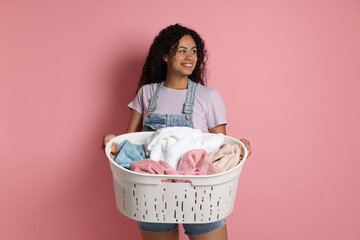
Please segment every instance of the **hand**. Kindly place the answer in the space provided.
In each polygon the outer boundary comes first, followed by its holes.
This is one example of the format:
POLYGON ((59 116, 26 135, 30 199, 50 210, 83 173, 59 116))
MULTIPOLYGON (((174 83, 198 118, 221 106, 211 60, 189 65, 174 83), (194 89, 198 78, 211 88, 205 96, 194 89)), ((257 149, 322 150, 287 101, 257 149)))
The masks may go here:
POLYGON ((112 158, 117 155, 120 151, 120 150, 117 143, 113 142, 111 148, 111 156, 112 158))
POLYGON ((105 147, 108 142, 113 138, 116 137, 114 134, 108 134, 103 137, 102 146, 102 150, 105 151, 105 147))
POLYGON ((250 156, 251 152, 251 148, 250 143, 247 139, 240 139, 240 141, 244 143, 246 148, 247 148, 248 152, 248 156, 250 156))

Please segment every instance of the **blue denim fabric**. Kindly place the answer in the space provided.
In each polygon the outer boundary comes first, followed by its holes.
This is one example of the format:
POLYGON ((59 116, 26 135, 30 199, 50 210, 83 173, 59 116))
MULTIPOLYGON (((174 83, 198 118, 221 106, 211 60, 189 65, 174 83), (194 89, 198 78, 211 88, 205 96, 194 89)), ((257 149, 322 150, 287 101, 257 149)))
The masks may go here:
POLYGON ((184 105, 183 114, 162 114, 154 113, 157 107, 158 94, 163 86, 164 82, 161 82, 159 85, 150 101, 148 112, 144 122, 143 131, 155 131, 162 128, 167 127, 189 127, 194 128, 192 117, 193 107, 194 103, 197 84, 188 79, 188 88, 186 96, 186 100, 184 105))
MULTIPOLYGON (((155 92, 153 97, 150 99, 150 103, 147 116, 144 122, 143 131, 155 131, 162 128, 169 127, 187 127, 194 128, 192 117, 193 108, 197 84, 189 80, 188 83, 188 88, 186 96, 186 100, 184 105, 183 114, 160 114, 154 113, 157 107, 158 94, 164 83, 165 82, 161 82, 155 92)), ((202 235, 218 229, 224 226, 226 223, 225 219, 223 219, 218 221, 209 223, 200 224, 183 224, 185 232, 188 236, 193 236, 202 235)), ((159 233, 164 232, 170 232, 178 229, 178 224, 166 223, 156 223, 142 222, 138 222, 139 227, 142 231, 149 232, 159 233)))
MULTIPOLYGON (((183 226, 185 230, 186 235, 191 236, 196 236, 205 234, 211 232, 220 228, 226 225, 226 221, 227 220, 223 219, 218 221, 209 223, 201 223, 187 224, 183 224, 183 226)), ((142 222, 138 222, 138 225, 141 230, 146 232, 161 233, 166 232, 170 232, 178 229, 178 224, 176 223, 154 223, 142 222)))
POLYGON ((152 113, 150 117, 146 117, 144 124, 143 131, 155 131, 162 128, 169 127, 187 127, 194 128, 192 119, 192 115, 178 114, 169 114, 161 115, 163 114, 152 113))

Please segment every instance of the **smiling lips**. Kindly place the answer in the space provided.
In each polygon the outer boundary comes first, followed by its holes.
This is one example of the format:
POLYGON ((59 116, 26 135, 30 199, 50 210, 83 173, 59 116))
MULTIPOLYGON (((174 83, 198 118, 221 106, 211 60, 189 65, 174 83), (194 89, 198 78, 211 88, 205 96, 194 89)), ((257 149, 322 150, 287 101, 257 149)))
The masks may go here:
POLYGON ((192 63, 183 63, 182 65, 185 67, 191 68, 193 65, 192 63))

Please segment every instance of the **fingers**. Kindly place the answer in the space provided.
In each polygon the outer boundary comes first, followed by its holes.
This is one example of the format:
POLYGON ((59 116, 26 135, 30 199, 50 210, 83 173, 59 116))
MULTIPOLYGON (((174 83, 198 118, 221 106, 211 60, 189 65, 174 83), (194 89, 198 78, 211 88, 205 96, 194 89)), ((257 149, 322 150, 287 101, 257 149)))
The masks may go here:
POLYGON ((113 138, 116 137, 114 134, 108 134, 103 137, 102 145, 101 149, 102 147, 102 150, 105 150, 105 147, 108 142, 113 138))
POLYGON ((246 148, 247 148, 248 152, 248 156, 250 156, 251 152, 251 147, 250 142, 246 139, 240 139, 240 141, 244 143, 246 148))
POLYGON ((120 150, 117 143, 113 142, 111 148, 111 154, 116 155, 118 154, 120 150))
POLYGON ((241 144, 236 144, 239 146, 240 152, 240 162, 243 158, 244 153, 243 148, 241 144))
POLYGON ((106 145, 111 139, 115 137, 115 135, 113 134, 107 134, 109 135, 105 135, 103 139, 104 145, 106 145))

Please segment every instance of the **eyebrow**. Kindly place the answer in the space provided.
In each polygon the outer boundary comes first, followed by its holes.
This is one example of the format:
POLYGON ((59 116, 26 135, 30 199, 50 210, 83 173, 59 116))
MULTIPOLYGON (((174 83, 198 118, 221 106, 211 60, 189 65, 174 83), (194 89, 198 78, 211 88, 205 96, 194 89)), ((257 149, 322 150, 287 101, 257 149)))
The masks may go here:
MULTIPOLYGON (((183 46, 179 46, 178 48, 182 48, 187 49, 187 48, 183 46)), ((192 49, 197 48, 195 45, 194 47, 190 48, 192 49)))

